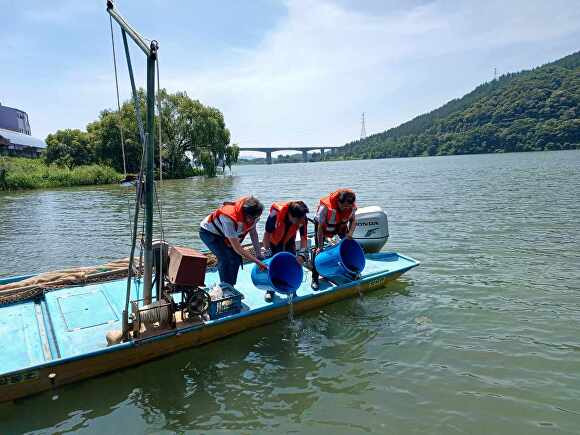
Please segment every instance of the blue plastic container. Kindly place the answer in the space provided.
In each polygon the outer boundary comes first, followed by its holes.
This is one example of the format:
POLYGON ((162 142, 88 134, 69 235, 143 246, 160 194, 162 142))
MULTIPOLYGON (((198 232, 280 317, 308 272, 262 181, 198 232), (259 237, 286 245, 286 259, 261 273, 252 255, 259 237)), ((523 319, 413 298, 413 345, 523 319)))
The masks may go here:
POLYGON ((219 283, 222 287, 223 295, 220 299, 211 299, 208 312, 210 319, 214 320, 238 313, 241 311, 242 305, 243 294, 238 291, 231 285, 224 283, 219 283))
POLYGON ((350 280, 354 278, 363 271, 366 261, 363 250, 357 241, 349 239, 344 239, 338 244, 328 248, 316 255, 315 260, 315 266, 320 275, 331 280, 342 280, 346 278, 350 280))
POLYGON ((263 262, 268 265, 268 270, 260 271, 259 267, 255 265, 252 270, 251 277, 254 284, 257 288, 264 290, 272 290, 283 294, 293 293, 299 288, 303 280, 303 271, 302 267, 298 262, 295 255, 287 252, 281 252, 268 259, 263 262))

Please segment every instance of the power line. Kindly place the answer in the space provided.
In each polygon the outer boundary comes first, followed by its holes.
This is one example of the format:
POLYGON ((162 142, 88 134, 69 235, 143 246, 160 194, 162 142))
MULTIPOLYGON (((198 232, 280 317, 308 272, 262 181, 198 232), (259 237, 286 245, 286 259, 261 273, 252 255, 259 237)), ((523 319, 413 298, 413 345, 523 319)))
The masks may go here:
POLYGON ((362 140, 366 138, 366 131, 365 118, 365 114, 363 111, 362 115, 361 128, 360 139, 362 140))

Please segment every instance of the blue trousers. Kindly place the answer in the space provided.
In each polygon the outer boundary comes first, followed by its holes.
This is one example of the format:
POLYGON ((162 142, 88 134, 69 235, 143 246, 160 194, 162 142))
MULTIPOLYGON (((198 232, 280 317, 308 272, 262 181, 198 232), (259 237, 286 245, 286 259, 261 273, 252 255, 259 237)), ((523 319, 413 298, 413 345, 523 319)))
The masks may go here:
POLYGON ((212 253, 214 253, 218 260, 218 270, 221 282, 224 282, 235 286, 239 269, 242 262, 241 256, 235 252, 232 248, 226 245, 224 238, 211 232, 201 228, 199 232, 199 236, 212 253))

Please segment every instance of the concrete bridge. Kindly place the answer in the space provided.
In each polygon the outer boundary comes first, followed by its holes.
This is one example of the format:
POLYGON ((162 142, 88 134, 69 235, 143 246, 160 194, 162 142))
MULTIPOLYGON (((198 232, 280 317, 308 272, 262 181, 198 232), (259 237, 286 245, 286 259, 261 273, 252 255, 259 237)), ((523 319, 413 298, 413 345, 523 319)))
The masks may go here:
POLYGON ((266 153, 266 160, 267 164, 272 164, 272 153, 279 151, 302 151, 303 161, 308 163, 308 151, 320 151, 322 161, 325 155, 325 151, 328 150, 333 154, 335 153, 336 149, 341 148, 340 146, 314 146, 312 147, 240 147, 240 151, 254 151, 266 153))

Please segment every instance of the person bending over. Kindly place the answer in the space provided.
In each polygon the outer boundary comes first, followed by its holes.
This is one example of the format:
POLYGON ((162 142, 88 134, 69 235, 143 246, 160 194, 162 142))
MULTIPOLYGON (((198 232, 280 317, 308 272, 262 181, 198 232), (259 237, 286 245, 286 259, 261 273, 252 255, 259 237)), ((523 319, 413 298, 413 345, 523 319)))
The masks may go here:
MULTIPOLYGON (((302 201, 292 201, 284 203, 272 203, 269 216, 266 222, 266 226, 262 244, 266 250, 270 250, 272 255, 282 252, 288 252, 296 255, 296 234, 300 231, 300 241, 301 247, 296 260, 302 265, 307 258, 307 222, 306 215, 309 211, 307 205, 302 201)), ((265 300, 269 303, 273 298, 273 291, 266 291, 265 300)))
POLYGON ((260 247, 256 225, 263 211, 263 206, 259 200, 253 196, 241 197, 234 202, 226 202, 219 208, 205 218, 200 225, 199 235, 204 244, 217 256, 220 281, 235 286, 239 269, 244 259, 256 263, 262 271, 268 268, 261 260, 260 247), (241 244, 249 232, 256 255, 243 248, 241 244))
POLYGON ((320 200, 315 219, 315 248, 312 260, 313 271, 312 272, 312 283, 311 285, 314 290, 319 290, 319 274, 315 266, 315 256, 322 251, 324 247, 325 239, 338 235, 341 239, 346 238, 352 239, 352 236, 356 228, 356 220, 355 216, 356 208, 356 195, 351 189, 340 189, 321 199, 320 200))

